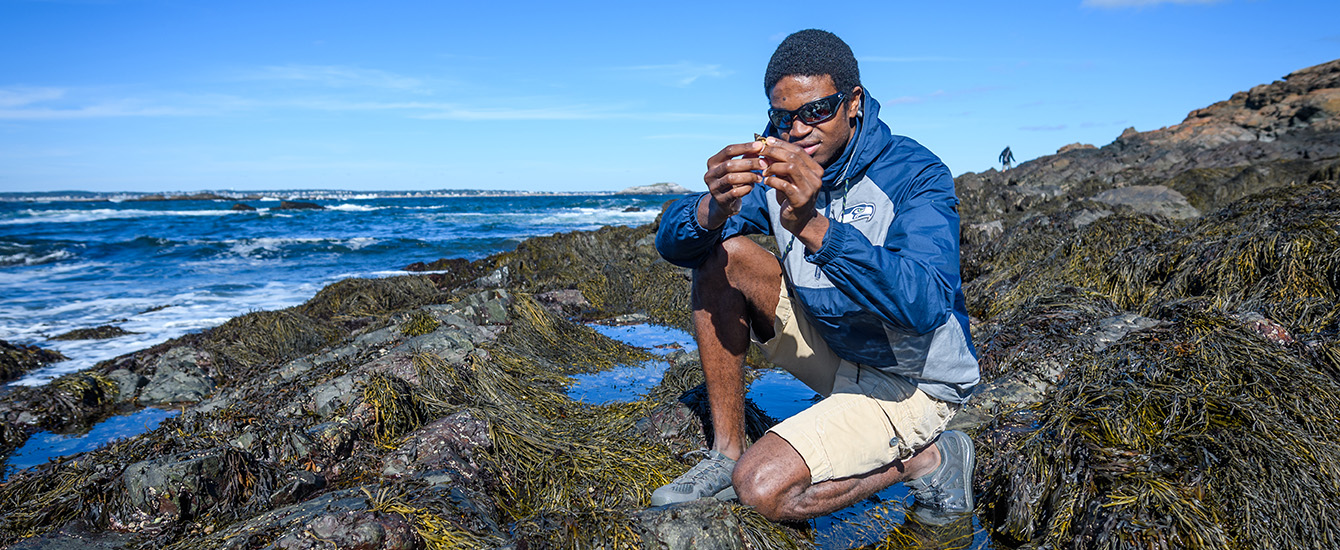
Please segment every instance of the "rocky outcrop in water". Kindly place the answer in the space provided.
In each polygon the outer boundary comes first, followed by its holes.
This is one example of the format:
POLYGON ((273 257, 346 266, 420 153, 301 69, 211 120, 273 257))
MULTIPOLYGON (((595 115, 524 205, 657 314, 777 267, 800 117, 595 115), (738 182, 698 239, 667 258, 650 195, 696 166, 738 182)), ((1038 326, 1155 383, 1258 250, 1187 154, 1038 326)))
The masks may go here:
POLYGON ((65 356, 58 351, 45 349, 35 346, 15 344, 0 340, 0 383, 16 378, 33 369, 45 364, 68 360, 65 356))
POLYGON ((52 337, 51 340, 79 340, 102 339, 114 338, 127 335, 136 334, 113 325, 102 325, 97 327, 77 329, 52 337))
POLYGON ((680 195, 694 192, 680 185, 673 183, 666 182, 647 185, 630 187, 617 192, 618 195, 680 195))

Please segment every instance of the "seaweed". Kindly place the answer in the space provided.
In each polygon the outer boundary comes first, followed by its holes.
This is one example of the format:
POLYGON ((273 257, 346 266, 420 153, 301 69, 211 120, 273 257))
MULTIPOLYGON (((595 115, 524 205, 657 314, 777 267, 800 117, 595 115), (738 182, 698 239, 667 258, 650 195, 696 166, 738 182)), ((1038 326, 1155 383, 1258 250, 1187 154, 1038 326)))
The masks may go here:
POLYGON ((1208 310, 1201 304, 1181 304, 1175 324, 1137 333, 1110 348, 1107 353, 1077 363, 1052 398, 1035 406, 1037 428, 991 475, 986 500, 994 510, 997 532, 1021 541, 1043 540, 1052 545, 1077 544, 1085 547, 1214 548, 1252 547, 1295 548, 1333 545, 1340 537, 1340 524, 1330 499, 1340 488, 1340 426, 1331 419, 1340 401, 1340 382, 1296 355, 1268 349, 1272 344, 1234 320, 1208 310), (1306 501, 1308 506, 1286 505, 1306 501))

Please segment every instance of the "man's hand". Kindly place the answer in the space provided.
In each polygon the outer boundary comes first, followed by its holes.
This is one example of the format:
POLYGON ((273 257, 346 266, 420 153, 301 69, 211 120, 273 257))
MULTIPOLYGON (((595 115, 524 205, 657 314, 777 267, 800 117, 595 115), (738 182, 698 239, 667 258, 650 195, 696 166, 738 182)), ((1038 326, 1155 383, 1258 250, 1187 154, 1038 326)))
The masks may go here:
POLYGON ((704 177, 710 194, 698 206, 698 221, 701 226, 708 229, 718 229, 729 217, 739 213, 741 200, 763 179, 755 172, 766 168, 767 161, 759 156, 764 144, 758 141, 753 141, 746 143, 729 145, 707 160, 708 169, 704 177))
POLYGON ((762 182, 777 191, 776 196, 781 207, 780 222, 785 229, 798 237, 805 246, 808 252, 813 253, 820 249, 829 224, 826 217, 817 213, 814 202, 822 183, 823 168, 799 146, 770 137, 760 154, 765 162, 762 182))

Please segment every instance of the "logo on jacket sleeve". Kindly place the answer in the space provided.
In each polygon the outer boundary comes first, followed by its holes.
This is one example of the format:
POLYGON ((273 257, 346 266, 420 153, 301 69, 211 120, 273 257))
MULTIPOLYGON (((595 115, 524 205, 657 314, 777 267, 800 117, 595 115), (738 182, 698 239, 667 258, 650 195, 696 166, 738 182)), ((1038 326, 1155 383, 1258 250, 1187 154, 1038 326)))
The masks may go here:
POLYGON ((869 220, 873 218, 875 211, 875 206, 871 203, 862 203, 846 208, 842 213, 839 221, 846 223, 853 223, 859 221, 869 220))

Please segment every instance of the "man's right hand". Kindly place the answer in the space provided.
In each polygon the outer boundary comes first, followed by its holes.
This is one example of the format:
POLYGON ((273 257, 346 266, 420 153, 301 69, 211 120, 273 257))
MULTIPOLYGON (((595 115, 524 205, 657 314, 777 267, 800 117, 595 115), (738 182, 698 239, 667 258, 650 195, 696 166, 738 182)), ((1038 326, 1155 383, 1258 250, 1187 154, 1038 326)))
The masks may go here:
POLYGON ((764 142, 753 141, 746 143, 729 145, 707 160, 708 169, 704 177, 710 194, 700 202, 697 215, 699 224, 706 229, 716 229, 723 225, 728 218, 739 212, 742 198, 750 192, 754 186, 762 181, 762 177, 754 171, 762 171, 766 166, 767 161, 759 156, 764 146, 764 142))

